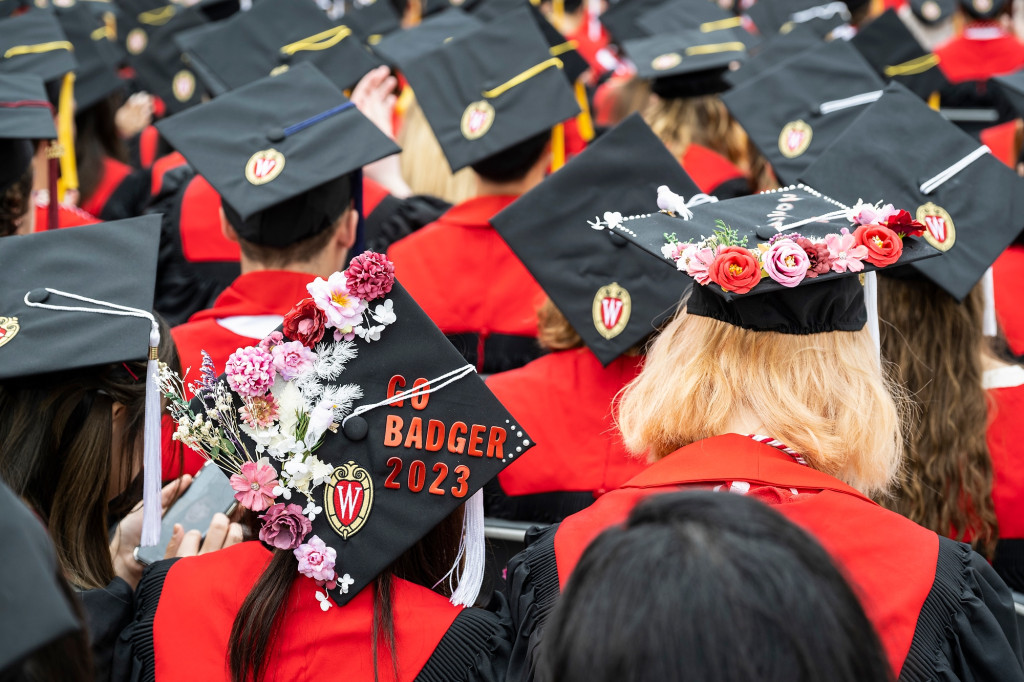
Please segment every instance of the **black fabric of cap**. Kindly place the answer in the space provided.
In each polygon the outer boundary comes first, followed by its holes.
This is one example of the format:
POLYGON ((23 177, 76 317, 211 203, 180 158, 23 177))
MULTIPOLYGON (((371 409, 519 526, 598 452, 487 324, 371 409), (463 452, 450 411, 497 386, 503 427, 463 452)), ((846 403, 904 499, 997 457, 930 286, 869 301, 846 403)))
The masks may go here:
POLYGON ((606 133, 566 165, 491 219, 494 226, 595 355, 605 365, 642 341, 674 313, 687 285, 668 269, 652 268, 648 256, 608 230, 595 230, 589 225, 610 211, 628 215, 647 211, 656 206, 657 188, 663 184, 688 198, 700 192, 676 160, 638 114, 634 114, 606 133), (602 298, 622 307, 605 318, 602 298))
POLYGON ((417 95, 417 99, 453 171, 471 165, 539 134, 579 113, 574 93, 562 71, 560 58, 550 56, 548 45, 527 8, 522 8, 503 15, 473 32, 447 42, 440 48, 405 66, 403 72, 417 95))
POLYGON ((959 0, 960 6, 966 14, 976 19, 983 20, 990 20, 996 18, 1003 10, 1007 4, 1007 0, 959 0))
POLYGON ((822 44, 822 39, 815 31, 804 25, 796 25, 792 30, 784 34, 777 34, 750 48, 748 59, 736 70, 726 72, 723 77, 732 87, 736 87, 812 48, 822 44))
MULTIPOLYGON (((722 9, 716 4, 707 0, 690 0, 686 2, 669 1, 643 12, 636 18, 635 23, 650 36, 682 31, 697 30, 708 33, 731 29, 742 29, 742 21, 740 17, 722 9)), ((752 36, 743 40, 751 40, 752 36)))
POLYGON ((958 5, 957 0, 909 0, 909 4, 914 15, 926 25, 934 25, 949 19, 956 11, 958 5))
MULTIPOLYGON (((598 17, 609 33, 612 39, 620 44, 628 40, 643 38, 653 33, 639 24, 639 18, 647 12, 666 4, 666 0, 622 0, 611 5, 598 17)), ((686 2, 687 6, 697 3, 686 2)), ((707 0, 699 0, 702 4, 707 0)), ((669 0, 673 3, 678 0, 669 0)), ((698 8, 695 12, 700 12, 698 8)))
MULTIPOLYGON (((806 277, 795 287, 788 288, 765 276, 746 294, 730 293, 712 282, 706 285, 694 284, 687 306, 688 313, 711 317, 746 329, 794 334, 807 334, 831 331, 855 331, 863 327, 866 319, 862 289, 857 272, 828 272, 814 278, 806 277)), ((692 208, 693 217, 686 220, 659 212, 627 221, 620 232, 686 281, 693 281, 686 273, 677 271, 677 263, 661 254, 667 235, 675 235, 679 242, 695 243, 715 232, 717 220, 737 231, 738 237, 747 239, 746 248, 753 250, 779 232, 778 228, 827 215, 844 207, 815 191, 801 185, 692 208)), ((853 226, 843 217, 817 221, 782 231, 817 239, 853 226)), ((899 263, 903 264, 938 255, 938 251, 921 239, 906 237, 899 263)), ((863 273, 877 269, 865 261, 863 273)))
POLYGON ((360 41, 361 37, 343 22, 337 25, 311 0, 290 0, 286 2, 263 1, 255 4, 251 10, 239 13, 207 32, 182 37, 182 47, 203 77, 209 80, 208 86, 215 96, 302 63, 309 62, 316 66, 342 90, 349 90, 368 72, 381 64, 360 41))
POLYGON ((0 21, 0 73, 20 73, 37 75, 48 83, 59 83, 65 74, 74 71, 77 65, 71 44, 54 14, 46 10, 31 10, 23 14, 0 21))
POLYGON ((151 322, 146 318, 85 312, 55 311, 26 305, 26 294, 31 302, 80 308, 102 307, 44 291, 50 289, 146 311, 152 311, 159 248, 160 216, 145 216, 139 218, 4 238, 0 247, 0 327, 0 381, 121 362, 145 360, 148 356, 151 322))
POLYGON ((48 100, 45 85, 39 77, 29 74, 0 74, 0 192, 4 191, 20 179, 25 173, 33 159, 35 150, 34 140, 47 140, 56 138, 53 110, 48 100))
POLYGON ((363 40, 371 45, 375 45, 381 37, 386 36, 401 29, 401 18, 389 0, 370 0, 370 2, 354 2, 341 19, 341 22, 351 27, 363 40))
POLYGON ((76 110, 81 111, 87 109, 113 93, 125 87, 124 81, 118 76, 117 69, 119 55, 117 49, 106 37, 105 24, 84 4, 76 4, 56 12, 66 35, 73 45, 76 62, 74 90, 76 110))
POLYGON ((928 98, 932 93, 941 91, 950 84, 938 67, 938 57, 924 49, 898 16, 891 8, 862 27, 850 41, 879 74, 885 78, 902 84, 923 98, 928 98))
POLYGON ((420 24, 385 36, 371 49, 387 63, 400 68, 423 55, 437 49, 450 40, 474 31, 482 26, 483 22, 457 8, 451 8, 425 18, 420 24))
POLYGON ((854 47, 843 41, 833 41, 807 51, 769 70, 722 95, 722 99, 731 113, 740 123, 763 155, 771 162, 777 177, 784 183, 793 183, 798 176, 864 109, 866 105, 853 106, 828 113, 821 113, 821 104, 882 90, 886 85, 854 47))
POLYGON ((682 30, 624 42, 624 50, 636 67, 638 77, 653 80, 652 88, 656 94, 664 98, 694 97, 723 92, 730 87, 723 77, 726 72, 736 67, 746 59, 746 41, 749 35, 744 29, 727 29, 710 32, 704 32, 699 29, 682 30))
POLYGON ((886 201, 913 213, 930 228, 926 236, 941 249, 948 249, 942 259, 912 265, 915 270, 961 301, 1024 226, 1024 180, 989 153, 980 157, 927 195, 919 187, 980 148, 978 141, 955 127, 904 87, 892 83, 883 98, 866 110, 801 176, 806 182, 844 202, 881 195, 886 201))
MULTIPOLYGON (((747 15, 762 35, 769 36, 788 32, 798 25, 803 25, 821 36, 825 36, 834 29, 846 23, 854 2, 837 2, 833 0, 760 0, 747 10, 747 15)), ((862 6, 867 0, 857 0, 854 6, 862 6)))
POLYGON ((305 239, 333 225, 352 196, 350 175, 365 165, 401 150, 349 102, 337 87, 312 64, 300 64, 277 76, 267 77, 226 94, 196 108, 157 123, 158 130, 222 196, 224 208, 241 237, 254 243, 280 247, 305 239), (275 208, 286 204, 284 214, 275 208))
POLYGON ((1003 76, 998 76, 991 79, 993 87, 1002 97, 1006 102, 1009 108, 1014 112, 1017 117, 1024 117, 1024 71, 1017 71, 1019 72, 1003 76))

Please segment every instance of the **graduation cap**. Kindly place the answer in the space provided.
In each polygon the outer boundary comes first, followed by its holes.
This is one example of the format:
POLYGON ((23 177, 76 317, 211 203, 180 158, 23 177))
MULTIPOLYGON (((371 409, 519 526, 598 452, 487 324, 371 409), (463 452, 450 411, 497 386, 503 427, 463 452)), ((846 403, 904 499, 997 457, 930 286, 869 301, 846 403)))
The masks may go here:
POLYGON ((181 398, 171 400, 171 412, 185 428, 183 439, 229 472, 240 504, 264 515, 260 537, 267 545, 295 553, 297 570, 326 590, 316 596, 327 612, 326 596, 342 607, 425 535, 465 504, 462 552, 451 556, 452 572, 435 578, 452 586, 452 603, 471 606, 478 594, 484 566, 482 486, 533 446, 528 435, 393 276, 393 265, 382 255, 367 252, 356 258, 347 270, 309 284, 310 297, 298 303, 285 318, 281 335, 270 334, 259 346, 239 350, 227 361, 226 380, 216 378, 215 368, 204 364, 191 406, 181 398), (220 420, 216 432, 210 439, 194 431, 193 416, 215 408, 218 395, 231 399, 245 412, 236 420, 220 420), (280 374, 270 359, 284 354, 293 359, 280 374), (221 442, 234 442, 230 454, 221 449, 221 442), (326 319, 331 328, 312 321, 326 319))
POLYGON ((362 166, 401 150, 371 122, 365 118, 332 82, 311 64, 300 64, 279 75, 258 80, 197 107, 157 123, 158 130, 221 195, 224 210, 243 240, 274 247, 284 247, 330 228, 353 199, 358 197, 353 176, 362 166))
POLYGON ((23 14, 0 21, 0 73, 30 73, 38 76, 48 83, 58 82, 67 74, 75 70, 77 65, 74 57, 72 44, 67 38, 54 14, 44 10, 32 10, 23 14))
POLYGON ((771 162, 777 177, 784 182, 792 182, 849 124, 868 105, 880 96, 885 84, 854 47, 843 41, 833 41, 808 50, 723 94, 722 99, 731 113, 740 123, 763 155, 771 162))
POLYGON ((750 48, 748 59, 736 70, 727 71, 722 77, 733 88, 754 78, 764 72, 795 57, 812 48, 822 44, 822 38, 810 28, 804 25, 796 25, 791 31, 774 35, 750 48))
POLYGON ((147 389, 144 448, 144 512, 142 544, 149 546, 160 542, 160 395, 156 380, 157 350, 160 344, 160 329, 152 313, 160 237, 160 217, 155 215, 112 222, 4 238, 0 254, 0 382, 13 380, 36 381, 39 376, 117 363, 148 362, 146 373, 147 389))
MULTIPOLYGON (((649 28, 639 25, 639 18, 646 13, 663 5, 668 4, 676 4, 677 0, 671 0, 667 4, 666 0, 619 0, 621 1, 610 5, 606 10, 600 14, 599 19, 614 40, 620 44, 628 40, 643 38, 652 34, 649 28)), ((682 4, 689 8, 696 3, 691 0, 682 4)), ((699 15, 703 7, 692 10, 699 15)), ((707 0, 700 0, 701 4, 707 0)))
POLYGON ((9 615, 0 625, 0 669, 7 670, 33 652, 47 644, 83 628, 64 590, 58 582, 59 569, 55 550, 41 521, 14 493, 5 483, 0 482, 0 530, 4 538, 3 560, 0 564, 0 580, 5 588, 0 595, 0 609, 9 615))
POLYGON ((910 0, 909 4, 914 15, 923 23, 927 25, 934 25, 949 19, 955 12, 958 5, 957 0, 910 0))
POLYGON ((889 9, 861 28, 850 42, 882 77, 904 85, 924 99, 948 86, 949 82, 938 67, 939 59, 935 54, 925 50, 899 17, 894 10, 889 9))
POLYGON ((370 45, 376 45, 382 37, 388 35, 401 29, 401 18, 392 3, 386 0, 371 0, 367 2, 361 1, 353 2, 342 18, 342 22, 348 25, 370 45))
POLYGON ((802 184, 758 194, 689 208, 689 217, 679 211, 625 217, 607 225, 677 272, 677 276, 693 282, 686 312, 713 318, 751 330, 798 334, 860 330, 868 321, 860 275, 940 255, 924 240, 911 235, 920 227, 873 224, 865 234, 848 216, 850 208, 802 184), (872 243, 874 236, 881 236, 881 244, 873 250, 856 246, 863 238, 872 243))
POLYGON ((991 20, 996 18, 1003 10, 1007 3, 1007 0, 959 0, 960 6, 966 14, 978 20, 991 20))
POLYGON ((0 74, 0 160, 0 193, 23 177, 34 156, 36 140, 48 140, 56 138, 56 130, 53 119, 53 108, 48 101, 43 80, 30 74, 0 74))
POLYGON ((185 61, 174 40, 177 34, 207 23, 204 14, 196 7, 188 7, 172 4, 155 5, 149 0, 120 0, 125 11, 123 22, 123 37, 129 65, 135 70, 138 80, 144 88, 162 99, 170 113, 181 111, 199 103, 204 93, 197 81, 192 68, 185 61))
POLYGON ((819 0, 760 0, 747 10, 747 15, 762 35, 769 36, 788 32, 798 25, 804 25, 823 38, 835 29, 849 22, 852 9, 865 5, 865 0, 853 0, 846 2, 835 0, 823 2, 819 0))
POLYGON ((861 115, 800 177, 805 181, 845 202, 885 191, 885 199, 908 210, 928 227, 924 239, 947 254, 940 260, 915 264, 913 270, 932 281, 961 302, 995 259, 1024 228, 1024 181, 970 137, 900 85, 889 85, 884 96, 861 115))
POLYGON ((580 111, 572 89, 562 73, 563 61, 552 56, 528 9, 523 8, 509 13, 471 33, 449 41, 440 48, 405 66, 404 74, 417 94, 418 101, 454 172, 514 146, 576 115, 580 111))
POLYGON ((745 40, 748 35, 745 30, 733 28, 707 32, 696 29, 662 34, 624 42, 624 50, 636 67, 638 77, 653 80, 652 90, 661 97, 693 97, 724 92, 730 86, 723 78, 724 73, 735 67, 745 59, 747 54, 745 40))
POLYGON ((639 14, 634 23, 650 36, 681 31, 698 30, 705 33, 712 33, 723 30, 742 28, 742 18, 724 10, 716 4, 707 0, 689 0, 685 2, 672 1, 658 5, 639 14))
POLYGON ((420 24, 385 36, 373 47, 373 51, 387 63, 400 68, 423 55, 439 48, 448 41, 471 32, 481 27, 483 22, 457 8, 451 8, 425 18, 420 24))
POLYGON ((126 85, 117 74, 118 54, 112 42, 108 39, 107 28, 84 4, 76 4, 59 11, 57 15, 67 37, 74 47, 74 53, 77 64, 75 71, 75 104, 78 111, 87 109, 126 85))
POLYGON ((624 241, 618 233, 591 228, 608 211, 630 214, 651 209, 660 185, 669 185, 689 198, 700 191, 638 113, 632 115, 504 210, 492 218, 491 222, 598 359, 605 365, 641 342, 673 314, 687 286, 669 269, 651 268, 648 256, 624 241))
POLYGON ((336 24, 311 0, 291 0, 287 2, 258 2, 249 10, 217 24, 210 31, 183 37, 183 46, 190 60, 215 96, 305 62, 313 63, 342 90, 350 89, 368 72, 381 64, 362 44, 351 28, 345 24, 336 24))
POLYGON ((1006 102, 1007 106, 1013 111, 1016 117, 1024 117, 1024 71, 1020 71, 1007 75, 993 77, 990 81, 994 86, 994 88, 1002 97, 1006 102))

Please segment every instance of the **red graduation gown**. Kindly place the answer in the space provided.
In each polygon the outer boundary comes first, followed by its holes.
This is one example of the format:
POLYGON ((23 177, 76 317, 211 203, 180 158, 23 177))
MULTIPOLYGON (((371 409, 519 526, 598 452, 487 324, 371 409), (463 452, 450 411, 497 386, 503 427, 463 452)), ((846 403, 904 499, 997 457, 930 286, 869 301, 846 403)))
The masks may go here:
POLYGON ((1021 305, 1020 297, 1024 289, 1024 246, 1014 245, 1004 251, 993 265, 994 294, 997 317, 1011 351, 1017 355, 1024 355, 1024 305, 1021 305))
MULTIPOLYGON (((976 27, 968 26, 964 33, 955 37, 935 50, 934 54, 939 58, 939 67, 950 82, 954 84, 969 81, 983 81, 993 76, 1007 74, 1024 67, 1024 44, 1013 35, 1006 33, 992 39, 975 39, 971 37, 971 29, 976 27)), ((979 28, 996 28, 992 25, 979 28)))
POLYGON ((702 193, 718 196, 722 199, 734 197, 750 193, 750 187, 743 172, 722 155, 701 145, 690 143, 680 161, 684 169, 697 185, 702 193))
POLYGON ((1010 587, 1018 591, 1024 591, 1024 465, 1024 422, 1020 419, 1024 411, 1024 384, 989 389, 988 394, 991 400, 990 423, 987 433, 987 441, 993 469, 993 485, 992 496, 999 527, 999 539, 993 565, 1010 587))
POLYGON ((983 129, 980 133, 981 143, 988 146, 994 156, 1011 168, 1016 168, 1019 152, 1017 140, 1018 128, 1021 124, 1019 118, 1010 121, 983 129))
POLYGON ((110 157, 104 156, 102 177, 96 189, 90 197, 82 202, 82 209, 88 213, 97 216, 102 214, 107 202, 125 179, 134 171, 130 166, 110 157))
POLYGON ((520 499, 495 500, 489 506, 488 515, 522 520, 554 522, 587 506, 597 497, 621 485, 645 468, 646 461, 632 456, 626 451, 614 425, 611 408, 615 396, 641 369, 642 357, 621 356, 605 368, 589 349, 581 348, 550 353, 518 369, 490 376, 486 384, 538 444, 501 472, 497 480, 501 497, 520 499))
MULTIPOLYGON (((74 227, 99 223, 98 219, 80 208, 63 204, 58 204, 58 228, 74 227)), ((39 232, 47 230, 49 210, 49 205, 36 202, 35 231, 39 232)))
MULTIPOLYGON (((163 563, 139 587, 139 611, 154 615, 148 623, 144 617, 122 637, 133 641, 135 657, 155 673, 156 682, 187 680, 230 680, 226 664, 229 636, 238 610, 272 556, 259 542, 250 541, 214 553, 175 561, 168 569, 163 563)), ((398 680, 431 679, 492 679, 485 671, 493 664, 503 672, 497 617, 479 609, 462 609, 428 589, 397 578, 393 580, 392 612, 394 621, 398 680)), ((313 580, 299 575, 290 590, 285 617, 270 646, 267 680, 310 682, 328 679, 373 682, 374 674, 371 638, 373 617, 373 587, 367 587, 342 608, 334 605, 324 613, 315 597, 316 587, 313 580)), ((378 653, 378 668, 381 681, 395 680, 389 655, 382 648, 378 653)))

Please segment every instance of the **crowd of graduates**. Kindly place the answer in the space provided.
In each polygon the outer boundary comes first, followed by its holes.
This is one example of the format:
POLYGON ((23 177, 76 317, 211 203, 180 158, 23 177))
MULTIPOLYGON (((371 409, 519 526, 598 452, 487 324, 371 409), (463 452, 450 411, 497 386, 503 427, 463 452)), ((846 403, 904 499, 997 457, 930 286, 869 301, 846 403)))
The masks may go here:
POLYGON ((0 0, 0 529, 0 681, 361 680, 593 682, 631 680, 1024 681, 1024 39, 1024 11, 1008 0, 157 0, 0 0))

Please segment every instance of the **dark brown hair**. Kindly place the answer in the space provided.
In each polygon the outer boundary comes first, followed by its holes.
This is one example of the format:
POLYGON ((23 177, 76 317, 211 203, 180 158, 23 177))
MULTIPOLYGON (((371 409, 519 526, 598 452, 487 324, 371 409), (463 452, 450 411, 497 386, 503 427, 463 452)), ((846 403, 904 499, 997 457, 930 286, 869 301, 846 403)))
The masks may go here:
MULTIPOLYGON (((144 427, 146 362, 115 364, 25 378, 0 383, 0 440, 5 446, 0 462, 0 477, 43 518, 54 541, 61 571, 75 587, 86 590, 105 586, 115 577, 108 539, 109 519, 108 499, 130 487, 134 465, 139 462, 144 427), (121 453, 112 454, 112 405, 122 403, 127 411, 121 453), (108 486, 116 463, 121 478, 108 486)), ((162 324, 160 357, 174 368, 178 363, 168 327, 162 324)))
POLYGON ((119 91, 75 114, 75 151, 79 177, 79 189, 82 203, 91 198, 100 185, 104 175, 104 159, 108 157, 123 162, 127 161, 127 152, 118 132, 115 121, 116 111, 123 102, 123 96, 119 91))
MULTIPOLYGON (((270 644, 282 627, 287 627, 286 605, 291 588, 298 575, 295 559, 291 551, 274 550, 272 560, 249 593, 234 621, 229 641, 228 664, 233 682, 262 682, 270 665, 270 644)), ((434 590, 446 596, 451 594, 447 581, 440 582, 456 560, 461 536, 463 512, 461 507, 440 523, 415 545, 402 555, 374 581, 374 617, 372 637, 373 647, 372 655, 376 678, 381 654, 389 657, 397 679, 397 665, 391 596, 391 577, 400 578, 434 590)), ((250 514, 250 526, 254 524, 255 516, 250 514)))
POLYGON ((961 304, 931 281, 879 277, 879 311, 883 357, 895 365, 896 376, 918 408, 919 419, 906 433, 905 462, 892 498, 882 503, 938 534, 969 542, 981 553, 991 558, 998 536, 998 526, 992 499, 993 472, 986 439, 989 399, 982 385, 982 353, 986 342, 982 332, 983 293, 977 285, 961 304))
POLYGON ((31 194, 33 179, 33 167, 30 163, 24 174, 19 179, 0 194, 0 237, 13 236, 17 231, 21 221, 33 207, 31 194))
POLYGON ((240 248, 245 257, 267 268, 283 268, 295 263, 303 263, 314 259, 332 240, 343 223, 348 219, 349 211, 354 210, 351 206, 344 210, 342 214, 332 227, 285 247, 274 247, 253 243, 240 238, 239 243, 240 248))

